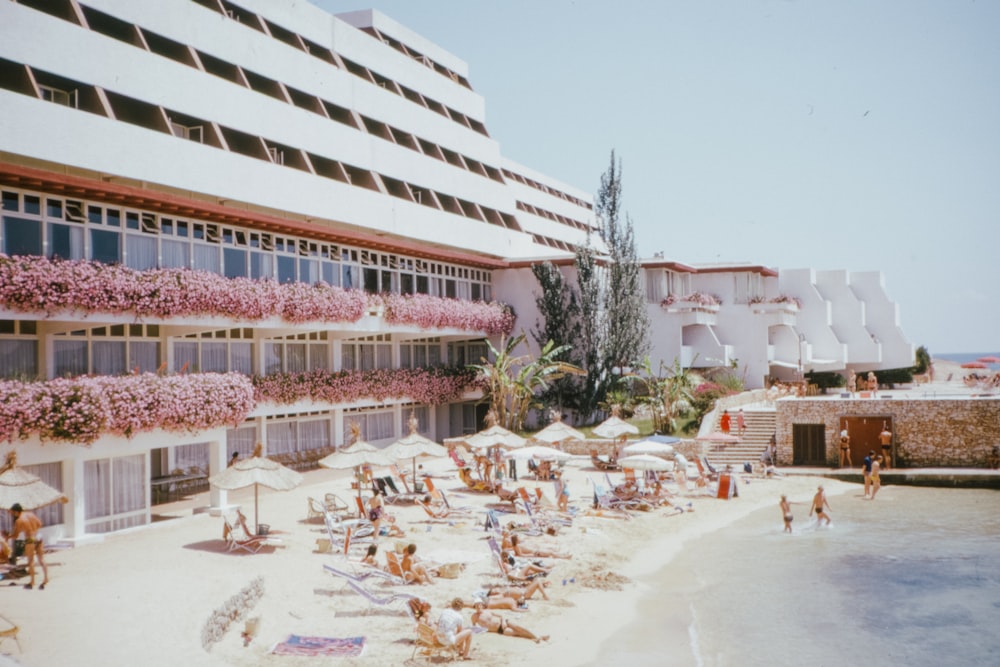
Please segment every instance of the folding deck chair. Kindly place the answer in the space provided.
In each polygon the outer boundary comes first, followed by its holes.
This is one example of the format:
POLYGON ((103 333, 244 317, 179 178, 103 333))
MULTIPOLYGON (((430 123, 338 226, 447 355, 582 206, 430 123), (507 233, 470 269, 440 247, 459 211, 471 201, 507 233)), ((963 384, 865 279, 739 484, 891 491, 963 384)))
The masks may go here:
POLYGON ((393 593, 387 596, 381 597, 369 591, 355 581, 348 579, 346 582, 349 587, 368 601, 369 605, 366 613, 376 606, 381 607, 387 606, 397 601, 414 599, 418 596, 402 593, 393 593))
POLYGON ((224 524, 223 537, 226 543, 226 551, 231 552, 240 550, 255 554, 264 546, 268 544, 268 537, 251 533, 247 527, 244 516, 237 510, 235 520, 231 520, 229 516, 223 515, 224 524))

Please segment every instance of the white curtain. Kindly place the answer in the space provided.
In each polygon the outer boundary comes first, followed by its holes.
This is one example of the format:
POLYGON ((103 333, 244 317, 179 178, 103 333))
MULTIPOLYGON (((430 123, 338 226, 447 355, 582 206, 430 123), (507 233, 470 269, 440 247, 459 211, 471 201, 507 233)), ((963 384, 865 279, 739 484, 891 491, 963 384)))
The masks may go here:
POLYGON ((229 370, 242 373, 248 375, 252 373, 252 343, 232 342, 230 345, 230 365, 229 370))
POLYGON ((159 355, 159 343, 151 341, 131 341, 129 344, 129 363, 131 368, 138 368, 140 372, 153 372, 157 370, 160 364, 159 355))
POLYGON ((194 255, 194 269, 209 271, 216 273, 221 273, 221 267, 219 250, 217 246, 197 245, 193 245, 194 255))
POLYGON ((353 344, 344 344, 341 349, 341 370, 355 370, 357 367, 356 354, 357 346, 353 344))
POLYGON ((329 447, 331 439, 331 423, 329 418, 318 420, 303 421, 299 423, 299 451, 312 450, 329 447))
POLYGON ((38 374, 37 363, 37 340, 20 340, 6 339, 0 347, 0 377, 10 378, 21 377, 33 380, 38 374))
POLYGON ((148 481, 144 455, 140 454, 126 457, 117 457, 113 459, 113 500, 114 518, 112 530, 118 530, 139 525, 146 523, 146 489, 148 481))
POLYGON ((269 422, 267 425, 267 448, 268 454, 283 454, 295 451, 296 430, 294 422, 269 422))
POLYGON ((184 241, 179 241, 162 238, 160 242, 162 258, 161 265, 164 268, 190 268, 190 246, 188 242, 184 241))
POLYGON ((228 344, 225 342, 212 342, 204 341, 200 343, 201 349, 201 363, 198 368, 200 372, 226 372, 228 365, 228 344))
POLYGON ((209 467, 209 447, 208 443, 194 443, 196 444, 181 445, 174 447, 174 453, 175 461, 174 468, 179 469, 184 473, 190 473, 192 468, 196 468, 200 471, 207 472, 209 467))
POLYGON ((93 341, 92 346, 92 355, 91 372, 101 375, 120 375, 127 372, 126 361, 126 344, 124 340, 114 341, 93 341))
POLYGON ((157 267, 157 249, 156 238, 152 236, 143 236, 132 234, 126 235, 126 265, 131 268, 138 270, 147 270, 157 267))
POLYGON ((256 426, 252 425, 227 430, 227 451, 231 457, 233 452, 238 452, 240 459, 248 458, 252 456, 255 446, 259 439, 256 426))
POLYGON ((281 354, 281 343, 265 343, 264 375, 279 373, 282 371, 281 354))
POLYGON ((403 407, 401 415, 401 432, 405 435, 410 432, 409 425, 411 414, 416 417, 418 424, 418 432, 426 436, 429 432, 429 417, 430 413, 429 406, 408 405, 403 407))
POLYGON ((392 368, 392 348, 391 344, 378 344, 376 347, 376 368, 383 369, 392 368))
POLYGON ((53 342, 54 358, 54 377, 73 376, 83 375, 88 372, 87 340, 57 340, 53 342))
POLYGON ((326 343, 313 343, 309 345, 309 370, 329 370, 330 366, 329 360, 330 354, 330 346, 326 343))
POLYGON ((367 414, 367 428, 365 435, 367 440, 372 441, 386 439, 390 438, 394 436, 393 420, 393 413, 389 411, 373 412, 367 414))
POLYGON ((306 360, 306 343, 285 343, 285 372, 292 373, 301 372, 305 371, 307 367, 306 360))
POLYGON ((183 342, 179 341, 174 343, 174 372, 178 372, 187 364, 188 371, 192 372, 198 370, 198 346, 197 342, 183 342))

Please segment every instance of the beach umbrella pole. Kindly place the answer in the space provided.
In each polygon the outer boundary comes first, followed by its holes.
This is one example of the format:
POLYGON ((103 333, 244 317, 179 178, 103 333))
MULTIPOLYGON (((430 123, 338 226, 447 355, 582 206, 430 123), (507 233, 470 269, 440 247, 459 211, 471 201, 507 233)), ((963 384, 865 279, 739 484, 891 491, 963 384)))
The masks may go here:
POLYGON ((256 483, 254 484, 255 492, 255 534, 259 534, 259 520, 258 497, 258 487, 260 486, 256 483))

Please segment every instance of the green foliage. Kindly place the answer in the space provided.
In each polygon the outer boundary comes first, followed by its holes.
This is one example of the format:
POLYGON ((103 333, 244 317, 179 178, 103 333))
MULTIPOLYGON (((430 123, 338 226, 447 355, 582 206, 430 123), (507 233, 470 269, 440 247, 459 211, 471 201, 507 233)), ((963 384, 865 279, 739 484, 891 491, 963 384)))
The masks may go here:
POLYGON ((890 369, 884 369, 876 372, 879 384, 892 388, 897 384, 904 384, 913 382, 913 367, 890 369))
POLYGON ((712 410, 717 399, 734 393, 724 386, 714 382, 704 382, 695 387, 692 397, 692 405, 694 412, 694 420, 693 424, 700 426, 705 414, 712 410))
POLYGON ((915 355, 916 364, 912 369, 914 374, 922 374, 927 372, 931 364, 931 357, 926 347, 921 345, 917 349, 915 355))
POLYGON ((580 308, 580 317, 579 340, 575 348, 579 349, 586 375, 577 396, 577 408, 580 414, 586 418, 594 413, 606 390, 605 382, 607 375, 601 361, 601 343, 603 338, 600 319, 601 307, 601 287, 594 248, 589 245, 577 247, 575 260, 580 308))
POLYGON ((830 388, 836 388, 846 386, 846 379, 842 374, 831 372, 819 372, 811 371, 804 374, 807 382, 816 386, 824 393, 830 388))
POLYGON ((667 366, 661 360, 657 373, 653 372, 650 361, 647 357, 634 377, 636 383, 641 383, 645 391, 641 399, 649 408, 653 421, 654 431, 661 433, 676 433, 679 427, 679 419, 689 411, 693 404, 693 392, 698 380, 690 369, 682 366, 679 360, 675 359, 672 366, 667 366))
MULTIPOLYGON (((542 319, 531 333, 534 340, 541 346, 551 340, 555 345, 564 347, 563 351, 553 356, 555 360, 582 366, 580 354, 572 345, 579 341, 581 324, 579 296, 556 266, 549 262, 532 265, 532 271, 541 289, 541 294, 536 297, 535 302, 542 319)), ((539 398, 544 404, 557 406, 560 412, 565 408, 575 409, 578 403, 579 383, 571 376, 567 375, 552 382, 539 398)))

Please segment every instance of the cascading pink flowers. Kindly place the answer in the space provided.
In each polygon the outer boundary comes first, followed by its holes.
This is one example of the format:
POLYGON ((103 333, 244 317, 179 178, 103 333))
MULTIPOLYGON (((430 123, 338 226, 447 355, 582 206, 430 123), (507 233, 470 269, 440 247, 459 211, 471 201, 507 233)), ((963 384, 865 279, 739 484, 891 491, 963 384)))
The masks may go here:
POLYGON ((412 295, 387 294, 382 296, 385 306, 385 317, 388 322, 414 324, 424 329, 443 328, 450 327, 464 330, 483 331, 490 335, 508 334, 513 330, 515 318, 509 307, 502 304, 477 301, 469 302, 418 294, 412 295))
POLYGON ((455 401, 465 392, 479 387, 475 370, 453 367, 431 367, 425 368, 380 369, 364 371, 344 371, 336 372, 320 370, 310 372, 259 376, 253 379, 256 401, 271 402, 284 405, 307 399, 319 402, 336 403, 348 403, 366 399, 382 401, 393 399, 409 399, 418 403, 435 405, 455 401))
POLYGON ((48 314, 68 310, 164 318, 194 316, 218 316, 244 321, 258 321, 276 316, 290 323, 330 322, 357 322, 368 312, 384 306, 386 320, 391 323, 416 325, 422 328, 455 328, 492 335, 511 332, 515 318, 507 305, 495 303, 473 302, 419 295, 370 295, 360 290, 347 290, 322 283, 311 285, 303 283, 279 284, 272 280, 230 279, 210 272, 185 269, 156 269, 140 271, 121 266, 78 260, 52 260, 42 257, 0 255, 0 305, 13 310, 48 314))
POLYGON ((104 433, 130 437, 139 432, 157 429, 182 432, 193 432, 242 422, 254 407, 254 390, 250 379, 238 373, 207 373, 162 377, 148 373, 143 375, 86 377, 35 382, 0 381, 0 441, 12 442, 36 434, 43 440, 57 440, 89 444, 104 433))

